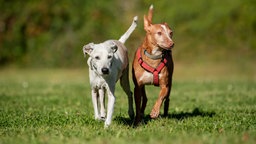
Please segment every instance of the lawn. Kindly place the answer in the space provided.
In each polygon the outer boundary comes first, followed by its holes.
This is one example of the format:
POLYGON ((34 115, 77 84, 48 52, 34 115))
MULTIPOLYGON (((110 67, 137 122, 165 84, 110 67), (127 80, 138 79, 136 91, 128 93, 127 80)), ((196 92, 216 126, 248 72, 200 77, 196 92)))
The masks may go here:
POLYGON ((240 69, 230 66, 208 65, 198 66, 192 65, 184 66, 177 64, 175 68, 174 78, 168 117, 159 116, 161 117, 153 121, 148 117, 158 93, 158 88, 151 86, 147 87, 147 91, 149 99, 143 124, 136 128, 132 127, 132 121, 128 119, 127 108, 127 100, 125 95, 118 83, 116 91, 116 102, 112 125, 108 129, 104 129, 104 122, 93 120, 93 111, 90 93, 90 86, 88 82, 88 74, 87 69, 14 69, 10 68, 0 70, 0 143, 25 143, 105 143, 109 144, 116 143, 120 144, 125 143, 171 143, 180 144, 187 143, 191 144, 198 143, 256 143, 256 85, 255 68, 250 68, 250 70, 240 69))

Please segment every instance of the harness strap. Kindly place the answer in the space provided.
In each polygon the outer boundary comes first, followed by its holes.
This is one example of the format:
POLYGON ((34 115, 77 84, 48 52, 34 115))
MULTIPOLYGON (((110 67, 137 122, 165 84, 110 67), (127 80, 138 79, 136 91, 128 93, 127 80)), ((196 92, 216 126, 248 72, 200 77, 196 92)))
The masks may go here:
POLYGON ((155 68, 151 66, 145 62, 143 60, 141 55, 141 51, 138 49, 136 54, 138 59, 138 61, 141 66, 141 67, 150 72, 153 74, 153 82, 154 86, 159 86, 159 74, 166 64, 167 62, 167 58, 166 60, 165 54, 158 66, 155 68))

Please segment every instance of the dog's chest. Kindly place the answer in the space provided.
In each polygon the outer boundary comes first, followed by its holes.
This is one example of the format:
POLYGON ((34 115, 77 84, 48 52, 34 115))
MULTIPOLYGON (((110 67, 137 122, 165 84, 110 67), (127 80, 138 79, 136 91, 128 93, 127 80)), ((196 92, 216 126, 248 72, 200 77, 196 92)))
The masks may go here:
POLYGON ((97 88, 99 88, 103 87, 104 83, 107 83, 102 79, 94 78, 96 79, 90 80, 90 82, 91 86, 97 88))
MULTIPOLYGON (((148 84, 153 84, 153 74, 149 72, 145 71, 144 71, 140 77, 139 79, 139 83, 148 84)), ((158 75, 159 79, 165 78, 167 77, 162 76, 164 75, 160 73, 158 75)))
POLYGON ((139 83, 150 84, 154 83, 153 82, 153 74, 146 71, 144 71, 141 76, 139 80, 139 83))
POLYGON ((144 71, 139 80, 139 84, 140 83, 150 84, 153 83, 153 75, 150 73, 146 71, 144 71))
POLYGON ((90 80, 90 83, 91 87, 98 88, 104 87, 105 83, 106 85, 106 80, 104 79, 100 76, 99 76, 92 71, 90 71, 90 78, 89 76, 90 80))

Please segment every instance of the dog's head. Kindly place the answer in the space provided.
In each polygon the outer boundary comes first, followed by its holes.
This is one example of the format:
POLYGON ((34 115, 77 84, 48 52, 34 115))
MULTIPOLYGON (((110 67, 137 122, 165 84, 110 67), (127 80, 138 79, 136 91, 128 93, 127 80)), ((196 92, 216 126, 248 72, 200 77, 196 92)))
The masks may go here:
POLYGON ((90 57, 88 62, 89 68, 95 71, 96 71, 96 73, 103 76, 103 75, 107 75, 111 73, 111 68, 113 61, 114 57, 114 53, 116 52, 118 48, 116 44, 112 41, 106 41, 106 42, 98 44, 90 43, 84 46, 83 47, 83 51, 84 55, 87 55, 87 53, 90 57))
POLYGON ((154 45, 160 48, 167 49, 165 50, 170 50, 172 47, 173 49, 174 43, 172 39, 173 33, 173 32, 170 27, 169 27, 167 23, 159 24, 152 24, 153 9, 153 5, 151 5, 148 12, 148 16, 144 15, 144 28, 147 33, 147 37, 149 38, 153 45, 154 45))

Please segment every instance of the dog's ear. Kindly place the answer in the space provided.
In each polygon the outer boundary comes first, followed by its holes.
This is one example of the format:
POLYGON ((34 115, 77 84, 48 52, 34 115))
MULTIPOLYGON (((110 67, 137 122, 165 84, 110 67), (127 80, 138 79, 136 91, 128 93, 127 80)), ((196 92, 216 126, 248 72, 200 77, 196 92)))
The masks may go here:
POLYGON ((149 28, 152 24, 153 9, 153 5, 151 5, 149 9, 147 17, 145 14, 144 17, 144 28, 148 33, 149 29, 149 28))
POLYGON ((149 21, 147 16, 144 15, 144 30, 148 32, 149 32, 149 29, 151 25, 150 21, 149 21))
POLYGON ((113 42, 111 44, 111 49, 114 54, 116 52, 118 48, 116 44, 113 42))
POLYGON ((90 43, 88 44, 83 46, 83 52, 86 57, 86 54, 90 55, 91 51, 92 52, 94 45, 94 43, 90 43))
POLYGON ((149 9, 147 18, 148 18, 149 23, 152 24, 153 10, 153 4, 152 4, 149 9))

